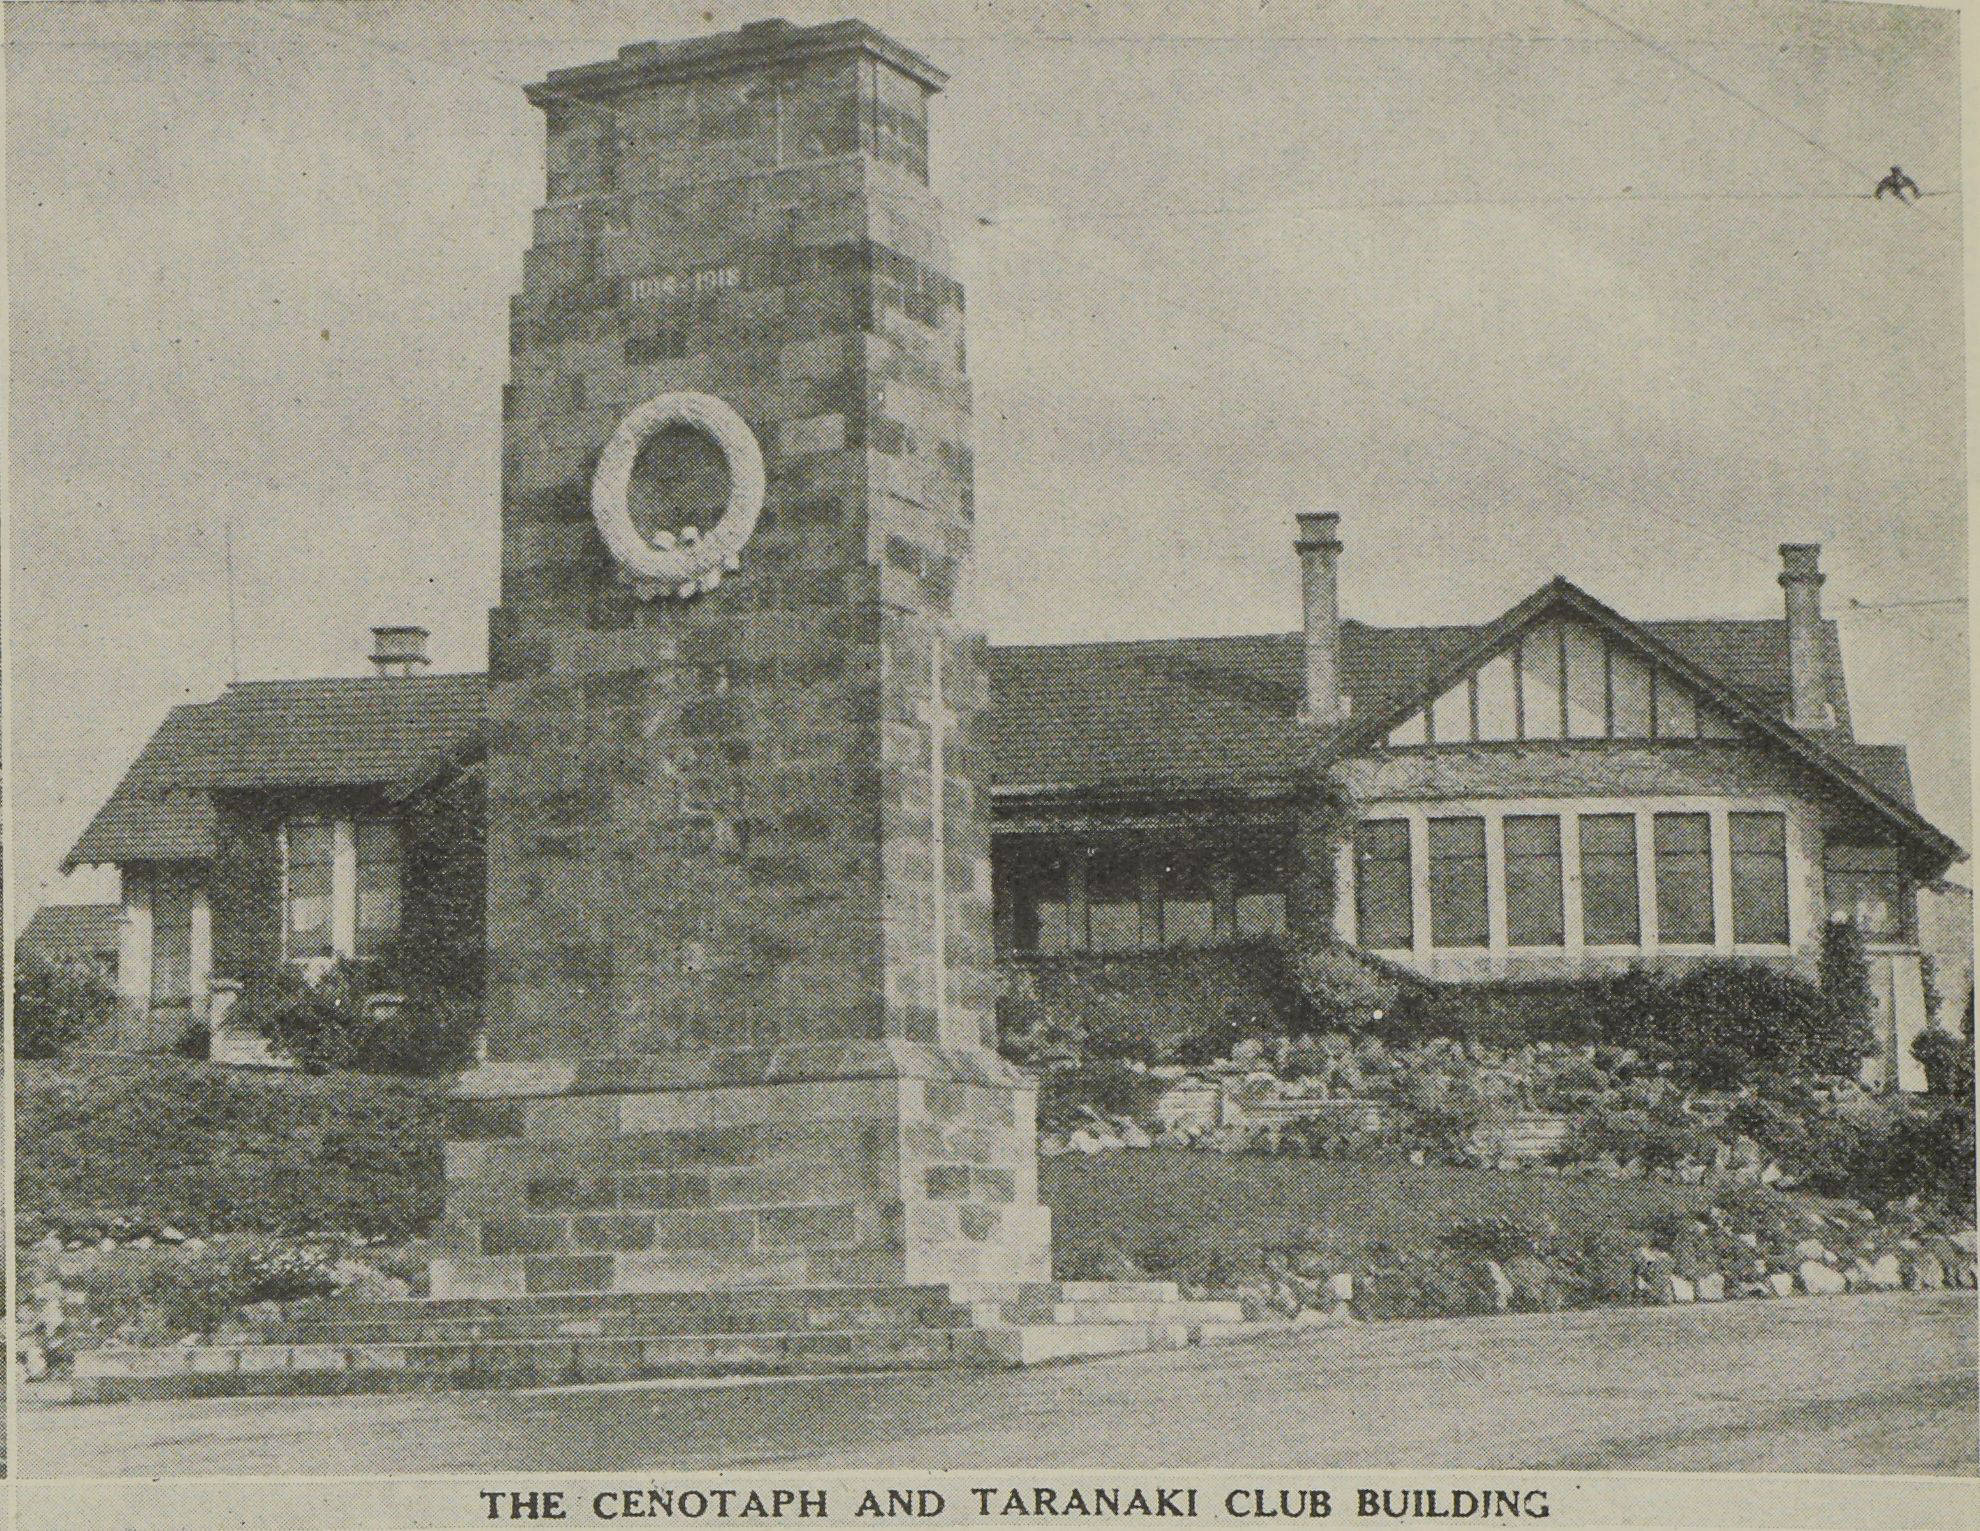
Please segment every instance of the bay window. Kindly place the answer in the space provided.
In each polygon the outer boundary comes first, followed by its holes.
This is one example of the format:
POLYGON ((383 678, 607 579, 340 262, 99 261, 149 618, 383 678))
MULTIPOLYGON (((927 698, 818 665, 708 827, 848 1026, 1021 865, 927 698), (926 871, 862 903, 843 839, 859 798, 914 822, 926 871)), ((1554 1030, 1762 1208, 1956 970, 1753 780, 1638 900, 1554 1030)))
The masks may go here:
MULTIPOLYGON (((1590 949, 1702 947, 1718 950, 1791 946, 1794 939, 1787 813, 1726 803, 1663 800, 1636 806, 1599 800, 1577 803, 1481 803, 1469 814, 1396 804, 1385 816, 1358 821, 1353 834, 1355 940, 1369 950, 1422 952, 1422 935, 1431 951, 1590 949), (1419 929, 1415 912, 1428 905, 1428 931, 1419 929)), ((1861 901, 1872 931, 1888 930, 1897 893, 1886 872, 1863 870, 1860 855, 1827 869, 1832 907, 1861 901)))

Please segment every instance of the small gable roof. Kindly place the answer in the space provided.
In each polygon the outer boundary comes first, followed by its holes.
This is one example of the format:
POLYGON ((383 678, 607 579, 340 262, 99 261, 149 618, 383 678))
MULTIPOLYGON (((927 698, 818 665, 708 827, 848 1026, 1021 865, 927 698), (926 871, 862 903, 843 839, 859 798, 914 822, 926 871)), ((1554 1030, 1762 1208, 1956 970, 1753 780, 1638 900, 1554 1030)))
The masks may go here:
POLYGON ((211 857, 215 850, 213 792, 231 789, 414 785, 480 737, 486 693, 485 675, 451 674, 434 676, 337 678, 236 684, 212 702, 175 707, 67 857, 63 866, 211 857))

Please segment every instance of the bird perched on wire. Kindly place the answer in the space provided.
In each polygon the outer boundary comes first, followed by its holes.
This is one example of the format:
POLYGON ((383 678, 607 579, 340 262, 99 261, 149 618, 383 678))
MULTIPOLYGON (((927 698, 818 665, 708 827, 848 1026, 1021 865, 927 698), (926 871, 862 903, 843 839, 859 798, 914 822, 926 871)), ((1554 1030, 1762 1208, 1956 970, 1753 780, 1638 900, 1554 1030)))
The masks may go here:
POLYGON ((1874 199, 1881 200, 1888 190, 1900 201, 1915 201, 1922 193, 1917 183, 1898 166, 1893 165, 1889 173, 1876 185, 1874 199))

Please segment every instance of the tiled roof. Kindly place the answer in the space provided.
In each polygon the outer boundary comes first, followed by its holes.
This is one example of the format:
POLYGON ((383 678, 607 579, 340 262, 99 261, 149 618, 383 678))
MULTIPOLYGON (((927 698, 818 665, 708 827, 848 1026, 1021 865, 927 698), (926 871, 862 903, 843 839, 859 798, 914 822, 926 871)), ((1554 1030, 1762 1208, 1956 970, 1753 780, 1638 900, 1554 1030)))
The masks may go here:
MULTIPOLYGON (((1342 680, 1351 705, 1348 723, 1328 733, 1298 722, 1304 647, 1299 633, 990 649, 992 712, 987 766, 998 793, 1268 788, 1298 780, 1357 732, 1428 696, 1437 683, 1483 641, 1558 597, 1620 624, 1623 620, 1558 581, 1491 624, 1401 628, 1342 624, 1342 680)), ((237 684, 212 703, 175 707, 68 857, 67 865, 211 856, 214 836, 213 790, 229 788, 378 786, 407 789, 479 740, 487 683, 481 674, 237 684)), ((1656 621, 1635 626, 1652 641, 1732 692, 1765 719, 1780 720, 1788 708, 1787 646, 1784 621, 1656 621)), ((1851 743, 1835 624, 1824 623, 1833 704, 1844 729, 1817 750, 1905 811, 1913 802, 1904 749, 1851 743)))
POLYGON ((412 677, 370 677, 246 683, 231 687, 213 702, 175 707, 68 856, 65 865, 207 857, 214 853, 213 791, 227 788, 391 786, 419 779, 479 736, 486 692, 485 675, 462 674, 412 677))
POLYGON ((86 905, 46 905, 36 910, 22 930, 18 945, 24 951, 30 951, 54 963, 90 958, 117 951, 121 908, 114 904, 90 904, 86 905))
MULTIPOLYGON (((996 713, 992 736, 991 777, 999 789, 1120 786, 1143 782, 1214 782, 1293 775, 1326 742, 1296 720, 1303 684, 1303 636, 1288 633, 1200 639, 992 648, 989 659, 996 713)), ((1436 681, 1478 643, 1489 625, 1376 628, 1348 620, 1342 627, 1342 681, 1354 722, 1382 717, 1412 702, 1425 701, 1436 681)), ((1741 695, 1757 711, 1779 718, 1789 709, 1787 646, 1784 621, 1645 622, 1640 628, 1741 695)), ((1833 703, 1845 726, 1848 714, 1835 624, 1824 623, 1833 703)))

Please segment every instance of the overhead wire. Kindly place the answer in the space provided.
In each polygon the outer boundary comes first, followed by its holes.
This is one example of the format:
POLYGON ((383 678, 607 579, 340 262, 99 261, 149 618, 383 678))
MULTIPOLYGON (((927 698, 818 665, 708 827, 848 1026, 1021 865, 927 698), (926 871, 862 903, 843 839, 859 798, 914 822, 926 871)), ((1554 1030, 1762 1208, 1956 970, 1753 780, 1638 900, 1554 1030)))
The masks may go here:
MULTIPOLYGON (((1567 4, 1612 29, 1726 96, 1858 176, 1871 177, 1881 173, 1811 134, 1801 127, 1763 105, 1725 81, 1694 64, 1675 51, 1658 43, 1582 0, 1564 0, 1567 4)), ((1944 224, 1900 195, 1899 200, 1941 234, 1956 237, 1944 224)))
MULTIPOLYGON (((1302 361, 1339 378, 1381 400, 1498 447, 1632 506, 1639 496, 1601 475, 1537 450, 1399 390, 1389 383, 1342 366, 1317 352, 1267 337, 1211 312, 1176 301, 1155 284, 1131 277, 1125 278, 1161 305, 1199 320, 1234 337, 1302 361)), ((274 5, 255 10, 438 69, 486 79, 508 88, 597 113, 616 126, 620 116, 611 104, 413 50, 274 5)), ((1856 168, 1846 156, 1804 133, 1731 88, 1578 0, 1567 2, 1661 56, 1667 57, 1754 111, 1772 120, 1837 162, 1856 168)), ((1703 523, 1662 508, 1662 517, 1746 558, 1762 558, 1753 549, 1724 536, 1703 523)), ((1400 199, 1392 205, 1490 205, 1494 202, 1605 200, 1593 195, 1580 199, 1570 196, 1530 199, 1400 199)), ((1780 195, 1779 200, 1855 199, 1869 194, 1803 194, 1780 195)), ((1113 281, 1123 278, 1075 255, 1071 259, 1113 281)), ((978 227, 995 228, 1001 220, 980 216, 974 220, 978 227)), ((1686 200, 1718 200, 1733 194, 1699 194, 1686 200)), ((1629 196, 1627 200, 1652 200, 1651 196, 1629 196)), ((1372 201, 1355 205, 1380 206, 1380 201, 1372 201)), ((1062 249, 1057 258, 1068 258, 1062 249)))

